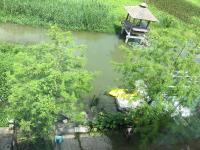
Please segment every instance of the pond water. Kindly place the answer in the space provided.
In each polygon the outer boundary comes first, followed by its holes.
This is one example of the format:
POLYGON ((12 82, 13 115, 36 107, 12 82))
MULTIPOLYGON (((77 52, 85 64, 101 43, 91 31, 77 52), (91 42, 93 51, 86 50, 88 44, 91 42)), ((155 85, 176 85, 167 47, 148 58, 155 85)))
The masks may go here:
POLYGON ((13 24, 0 24, 0 41, 7 42, 24 43, 37 43, 45 41, 49 40, 46 34, 46 30, 41 28, 34 28, 29 26, 25 26, 13 24))
POLYGON ((113 68, 112 61, 116 61, 118 62, 123 60, 123 51, 118 48, 120 44, 121 43, 122 43, 116 35, 114 35, 99 33, 78 32, 73 32, 75 39, 78 43, 85 44, 87 47, 86 55, 87 61, 87 66, 86 66, 88 70, 95 72, 95 78, 93 84, 93 89, 90 93, 91 97, 93 95, 98 95, 104 92, 108 88, 110 88, 117 85, 117 81, 116 80, 119 76, 114 70, 113 68))

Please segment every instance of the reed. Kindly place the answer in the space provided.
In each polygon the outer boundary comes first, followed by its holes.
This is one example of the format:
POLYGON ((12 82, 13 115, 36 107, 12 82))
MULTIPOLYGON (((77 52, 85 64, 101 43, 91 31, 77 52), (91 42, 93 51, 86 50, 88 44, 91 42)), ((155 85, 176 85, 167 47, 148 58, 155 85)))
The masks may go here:
POLYGON ((106 31, 110 29, 112 25, 112 16, 110 12, 112 7, 101 0, 0 0, 0 9, 5 13, 14 16, 21 16, 22 21, 26 17, 30 18, 31 22, 35 19, 34 24, 38 24, 51 23, 56 23, 65 28, 75 30, 101 31, 106 31))

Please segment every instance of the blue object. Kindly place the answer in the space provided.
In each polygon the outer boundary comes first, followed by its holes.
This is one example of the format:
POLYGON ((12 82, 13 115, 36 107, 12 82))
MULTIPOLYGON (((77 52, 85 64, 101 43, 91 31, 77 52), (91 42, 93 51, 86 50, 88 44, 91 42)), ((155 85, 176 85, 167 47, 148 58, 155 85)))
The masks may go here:
POLYGON ((55 143, 57 144, 61 144, 63 140, 63 137, 59 135, 56 135, 55 138, 55 143))

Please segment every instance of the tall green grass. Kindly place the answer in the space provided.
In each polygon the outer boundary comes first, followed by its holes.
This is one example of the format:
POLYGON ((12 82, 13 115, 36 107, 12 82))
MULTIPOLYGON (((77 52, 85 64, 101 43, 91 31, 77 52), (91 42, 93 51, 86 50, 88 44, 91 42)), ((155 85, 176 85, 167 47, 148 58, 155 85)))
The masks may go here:
MULTIPOLYGON (((64 28, 76 30, 102 31, 106 31, 111 29, 113 16, 110 15, 111 7, 107 4, 101 0, 0 0, 0 6, 1 12, 3 9, 4 15, 6 15, 8 21, 13 19, 8 17, 11 15, 18 22, 16 19, 22 20, 26 17, 30 18, 31 22, 36 21, 32 24, 44 24, 44 22, 49 23, 56 23, 64 28)), ((29 21, 29 18, 23 21, 29 21)), ((4 19, 5 21, 5 16, 4 19)))

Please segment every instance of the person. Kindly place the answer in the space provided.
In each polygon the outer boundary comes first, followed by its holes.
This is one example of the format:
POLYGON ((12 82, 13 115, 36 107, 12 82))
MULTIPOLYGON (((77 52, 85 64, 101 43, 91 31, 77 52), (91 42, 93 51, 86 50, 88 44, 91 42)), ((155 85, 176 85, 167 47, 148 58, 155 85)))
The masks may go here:
POLYGON ((56 134, 55 136, 55 140, 56 150, 61 150, 61 144, 63 141, 63 136, 60 134, 56 134))

